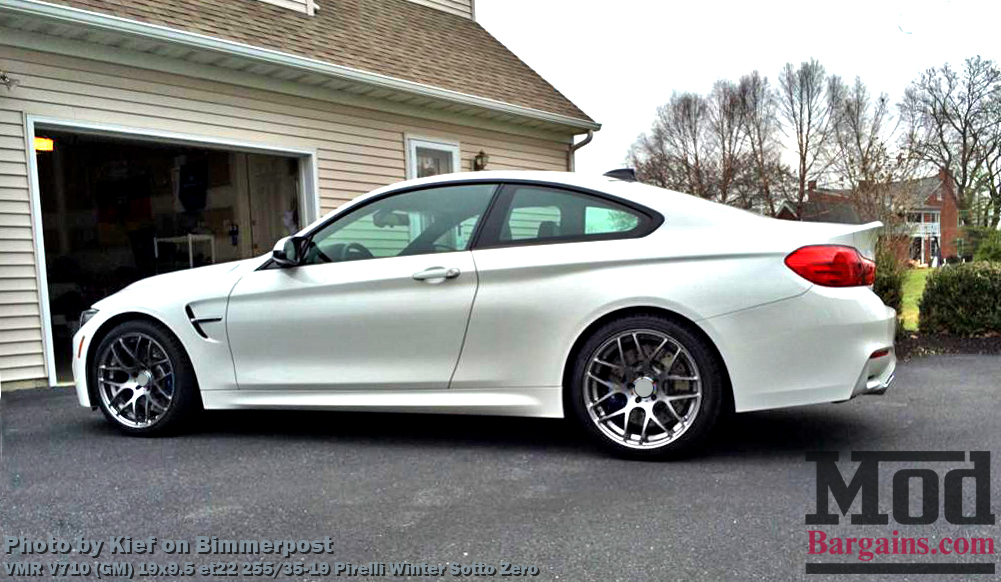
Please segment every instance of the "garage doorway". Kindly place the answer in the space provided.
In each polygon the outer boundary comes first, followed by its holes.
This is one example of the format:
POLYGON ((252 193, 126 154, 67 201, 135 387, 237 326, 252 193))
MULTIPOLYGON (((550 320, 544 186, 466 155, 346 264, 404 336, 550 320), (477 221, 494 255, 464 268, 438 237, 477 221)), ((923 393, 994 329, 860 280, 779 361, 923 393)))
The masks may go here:
POLYGON ((78 328, 79 314, 93 303, 141 279, 153 275, 258 256, 269 251, 277 240, 297 231, 316 215, 303 191, 305 157, 208 146, 110 135, 68 129, 36 127, 34 133, 38 191, 51 335, 50 340, 57 383, 71 381, 72 336, 78 328))

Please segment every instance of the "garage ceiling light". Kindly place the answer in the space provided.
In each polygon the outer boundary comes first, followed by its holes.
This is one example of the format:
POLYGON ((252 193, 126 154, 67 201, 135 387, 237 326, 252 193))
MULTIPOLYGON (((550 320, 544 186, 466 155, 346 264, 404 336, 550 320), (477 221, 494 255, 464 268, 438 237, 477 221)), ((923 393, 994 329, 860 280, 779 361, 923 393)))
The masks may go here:
POLYGON ((34 140, 34 147, 36 152, 50 152, 54 151, 54 140, 50 138, 40 137, 36 137, 34 140))

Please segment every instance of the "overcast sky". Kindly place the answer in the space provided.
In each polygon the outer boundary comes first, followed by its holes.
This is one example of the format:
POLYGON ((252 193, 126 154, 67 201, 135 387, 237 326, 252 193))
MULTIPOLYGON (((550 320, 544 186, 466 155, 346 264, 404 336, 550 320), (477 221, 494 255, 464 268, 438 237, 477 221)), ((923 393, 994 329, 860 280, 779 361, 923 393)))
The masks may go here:
POLYGON ((851 80, 860 75, 873 93, 887 92, 895 104, 910 81, 925 69, 948 62, 958 67, 966 57, 978 54, 997 60, 1001 57, 1001 2, 994 0, 871 0, 860 2, 842 0, 771 2, 747 1, 722 2, 658 0, 476 0, 476 18, 485 28, 603 126, 592 142, 577 153, 577 171, 602 172, 622 166, 628 149, 638 135, 648 129, 658 106, 667 101, 673 91, 707 92, 718 78, 734 79, 757 68, 773 82, 784 63, 817 58, 830 72, 851 80))

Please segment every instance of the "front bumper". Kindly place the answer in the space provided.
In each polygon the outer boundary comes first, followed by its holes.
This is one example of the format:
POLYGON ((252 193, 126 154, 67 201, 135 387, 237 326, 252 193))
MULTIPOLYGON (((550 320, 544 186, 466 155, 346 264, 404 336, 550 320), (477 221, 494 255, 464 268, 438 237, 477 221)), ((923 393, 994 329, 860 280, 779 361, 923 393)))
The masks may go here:
POLYGON ((74 336, 72 342, 72 374, 79 404, 85 407, 92 407, 91 401, 86 378, 86 358, 89 347, 89 336, 87 332, 92 330, 91 326, 85 325, 74 336), (81 341, 83 344, 81 348, 81 341))

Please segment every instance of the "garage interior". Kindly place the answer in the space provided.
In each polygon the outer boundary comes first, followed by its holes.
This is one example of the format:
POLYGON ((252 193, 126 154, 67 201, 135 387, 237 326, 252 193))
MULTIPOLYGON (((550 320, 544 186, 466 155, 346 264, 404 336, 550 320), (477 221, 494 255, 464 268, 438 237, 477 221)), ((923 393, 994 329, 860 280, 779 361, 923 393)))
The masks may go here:
POLYGON ((53 344, 58 382, 71 382, 71 338, 78 328, 79 314, 95 302, 143 278, 162 273, 253 257, 269 251, 277 240, 299 230, 301 223, 299 158, 234 151, 62 131, 37 130, 35 142, 53 344))

